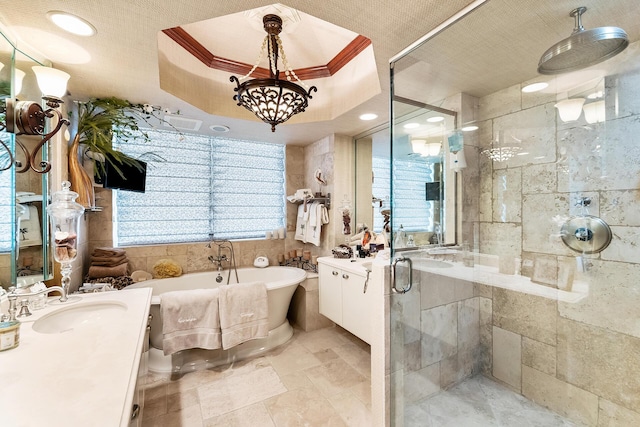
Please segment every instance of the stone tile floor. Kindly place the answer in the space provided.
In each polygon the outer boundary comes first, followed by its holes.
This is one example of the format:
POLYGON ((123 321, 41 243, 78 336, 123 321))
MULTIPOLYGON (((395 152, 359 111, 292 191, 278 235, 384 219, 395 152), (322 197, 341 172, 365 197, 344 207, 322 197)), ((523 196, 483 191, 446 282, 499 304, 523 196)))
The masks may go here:
MULTIPOLYGON (((342 426, 371 427, 370 363, 370 346, 339 327, 332 327, 310 332, 295 329, 293 338, 287 343, 260 357, 214 368, 187 373, 178 378, 150 373, 147 378, 142 426, 147 427, 278 427, 283 426, 338 427, 342 426)), ((477 376, 405 408, 404 427, 534 427, 556 427, 575 426, 571 422, 483 376, 477 376)))
POLYGON ((147 376, 142 427, 202 427, 223 426, 227 427, 332 426, 371 426, 370 365, 370 346, 339 327, 332 327, 310 332, 295 329, 293 339, 261 357, 185 374, 178 378, 151 373, 147 376))
POLYGON ((466 380, 450 389, 439 393, 405 408, 404 417, 404 427, 488 427, 492 426, 505 427, 567 427, 576 425, 557 414, 533 402, 484 376, 479 375, 466 380))

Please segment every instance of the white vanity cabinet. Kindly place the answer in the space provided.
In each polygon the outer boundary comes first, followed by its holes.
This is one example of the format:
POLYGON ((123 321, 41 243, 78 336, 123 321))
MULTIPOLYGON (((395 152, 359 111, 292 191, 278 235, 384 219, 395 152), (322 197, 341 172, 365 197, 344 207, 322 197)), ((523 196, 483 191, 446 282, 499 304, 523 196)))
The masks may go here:
POLYGON ((361 261, 352 263, 348 260, 325 257, 318 259, 319 277, 319 312, 337 324, 355 335, 367 343, 371 343, 371 312, 373 292, 368 286, 367 279, 367 271, 362 265, 361 261))

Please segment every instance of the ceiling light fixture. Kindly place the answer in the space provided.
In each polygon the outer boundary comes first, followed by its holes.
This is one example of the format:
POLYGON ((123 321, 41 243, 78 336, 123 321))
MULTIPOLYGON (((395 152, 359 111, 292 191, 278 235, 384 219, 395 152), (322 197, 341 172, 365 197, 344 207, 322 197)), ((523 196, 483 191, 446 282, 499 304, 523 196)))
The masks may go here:
POLYGON ((305 111, 312 92, 317 92, 317 88, 313 86, 306 91, 307 86, 299 79, 289 64, 285 55, 279 35, 282 30, 282 20, 278 15, 268 14, 263 17, 264 28, 267 33, 262 44, 258 59, 249 73, 242 77, 231 76, 230 81, 236 83, 234 99, 238 106, 242 106, 253 113, 261 120, 271 125, 271 129, 274 133, 276 125, 283 123, 294 115, 305 111), (271 77, 264 79, 253 79, 240 83, 240 81, 248 78, 256 69, 265 53, 265 49, 268 53, 269 71, 271 77), (285 69, 286 80, 280 80, 277 65, 279 54, 285 69), (293 77, 302 87, 292 82, 293 77))
POLYGON ((366 113, 359 116, 359 119, 364 121, 368 121, 376 119, 378 116, 377 114, 371 113, 366 113))
POLYGON ((435 123, 443 121, 445 118, 442 116, 435 116, 431 117, 428 117, 426 121, 430 123, 435 123))
POLYGON ((471 125, 460 128, 462 129, 460 130, 464 132, 469 132, 474 131, 478 129, 478 126, 474 125, 471 125))
POLYGON ((537 92, 547 88, 550 85, 546 82, 536 82, 538 83, 533 83, 523 87, 521 90, 522 92, 527 93, 537 92))
POLYGON ((49 11, 47 14, 48 19, 52 21, 55 25, 64 30, 73 34, 83 36, 94 36, 97 32, 96 28, 87 21, 75 15, 66 12, 58 11, 49 11))
POLYGON ((43 110, 39 103, 32 101, 18 101, 13 98, 5 98, 5 110, 0 112, 5 113, 5 121, 0 123, 0 130, 17 135, 38 135, 43 136, 31 154, 23 143, 16 138, 16 143, 22 150, 27 160, 27 164, 23 166, 20 162, 17 162, 8 147, 2 142, 9 155, 9 163, 0 167, 0 171, 7 170, 16 164, 16 172, 21 173, 25 172, 30 168, 37 173, 46 173, 50 171, 51 163, 44 161, 40 161, 40 168, 36 166, 36 157, 42 147, 60 130, 63 125, 69 125, 69 121, 63 118, 58 108, 63 102, 61 98, 66 91, 66 85, 70 75, 62 71, 47 67, 33 66, 33 70, 36 76, 40 89, 43 94, 42 99, 46 101, 47 110, 43 110), (45 134, 46 122, 47 118, 51 119, 57 115, 54 129, 45 134))
POLYGON ((420 127, 420 124, 415 122, 411 122, 404 125, 403 126, 404 129, 414 129, 420 127))

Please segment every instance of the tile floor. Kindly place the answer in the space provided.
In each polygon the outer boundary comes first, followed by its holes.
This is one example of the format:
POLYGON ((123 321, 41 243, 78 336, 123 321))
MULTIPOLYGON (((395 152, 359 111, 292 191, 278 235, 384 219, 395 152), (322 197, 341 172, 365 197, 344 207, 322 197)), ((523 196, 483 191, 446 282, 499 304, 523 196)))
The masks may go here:
POLYGON ((202 427, 223 426, 227 427, 326 426, 371 426, 370 367, 370 346, 339 327, 332 327, 310 332, 295 329, 293 338, 287 343, 261 357, 205 370, 191 372, 173 380, 168 375, 148 374, 142 427, 202 427))
POLYGON ((439 393, 411 406, 405 409, 404 427, 487 427, 491 426, 502 427, 567 427, 576 425, 561 416, 542 407, 501 385, 483 376, 479 375, 459 384, 448 390, 439 393))
MULTIPOLYGON (((169 375, 148 374, 142 427, 278 427, 282 426, 335 427, 346 426, 371 427, 370 365, 370 346, 339 327, 332 327, 310 332, 295 329, 294 336, 288 343, 260 357, 210 369, 190 372, 172 380, 169 375)), ((404 427, 534 427, 562 427, 575 426, 571 422, 483 376, 477 376, 404 409, 404 427)))

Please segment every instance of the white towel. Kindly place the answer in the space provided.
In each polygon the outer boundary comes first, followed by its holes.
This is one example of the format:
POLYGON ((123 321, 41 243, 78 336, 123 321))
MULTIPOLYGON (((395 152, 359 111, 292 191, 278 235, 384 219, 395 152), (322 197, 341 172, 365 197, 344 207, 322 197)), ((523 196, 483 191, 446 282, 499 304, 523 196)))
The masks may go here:
POLYGON ((222 330, 222 348, 227 349, 250 340, 260 338, 266 338, 269 334, 267 289, 264 282, 254 282, 221 286, 219 298, 220 318, 220 323, 222 330))
POLYGON ((25 213, 21 216, 19 224, 19 232, 18 239, 20 247, 24 247, 42 245, 42 234, 37 206, 30 205, 26 207, 25 213))
POLYGON ((306 243, 306 228, 309 214, 309 210, 307 205, 307 211, 305 212, 303 203, 298 206, 297 220, 296 223, 296 231, 293 239, 302 241, 306 243))
POLYGON ((327 224, 329 221, 327 209, 324 204, 315 202, 309 206, 310 213, 306 228, 305 241, 313 244, 320 247, 322 225, 327 224))
POLYGON ((168 292, 161 294, 161 306, 163 330, 163 350, 165 355, 169 355, 181 350, 193 348, 214 349, 221 348, 221 335, 219 311, 219 288, 213 289, 202 289, 168 292))

